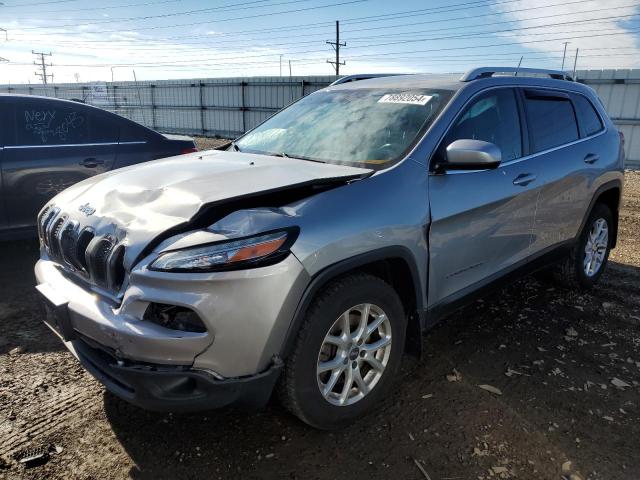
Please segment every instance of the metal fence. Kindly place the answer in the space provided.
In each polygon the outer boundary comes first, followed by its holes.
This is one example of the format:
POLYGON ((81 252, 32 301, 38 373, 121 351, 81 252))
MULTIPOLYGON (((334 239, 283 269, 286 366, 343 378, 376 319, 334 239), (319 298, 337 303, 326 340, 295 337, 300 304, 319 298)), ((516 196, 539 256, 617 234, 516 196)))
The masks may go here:
POLYGON ((297 77, 214 78, 210 79, 154 81, 72 84, 28 85, 0 85, 0 93, 29 94, 79 100, 111 111, 162 132, 234 138, 257 125, 285 106, 303 96, 325 87, 338 77, 332 76, 297 77))
MULTIPOLYGON (((286 105, 301 97, 326 86, 335 80, 336 76, 269 77, 223 78, 128 82, 102 82, 79 84, 23 85, 0 85, 0 93, 12 93, 40 95, 69 99, 78 99, 114 112, 162 132, 234 138, 260 123, 286 105)), ((593 87, 603 101, 610 116, 625 135, 626 143, 627 165, 632 168, 640 168, 640 69, 634 70, 585 70, 576 72, 578 80, 593 87)))
POLYGON ((623 133, 625 137, 625 148, 628 168, 640 169, 640 69, 626 69, 624 70, 586 70, 575 72, 578 80, 594 88, 602 100, 609 115, 617 126, 623 133))

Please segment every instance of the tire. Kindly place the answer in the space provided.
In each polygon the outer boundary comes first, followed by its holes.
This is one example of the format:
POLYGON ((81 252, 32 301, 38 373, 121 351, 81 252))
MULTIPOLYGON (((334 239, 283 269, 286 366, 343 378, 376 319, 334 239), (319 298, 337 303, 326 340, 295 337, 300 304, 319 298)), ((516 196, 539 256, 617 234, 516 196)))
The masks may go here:
POLYGON ((612 213, 605 204, 597 203, 594 207, 581 233, 577 244, 568 256, 556 269, 555 276, 560 282, 570 287, 580 289, 590 289, 595 285, 605 270, 611 248, 612 236, 614 226, 612 213), (587 273, 587 250, 593 243, 591 237, 604 220, 607 230, 606 239, 594 253, 598 253, 600 260, 595 262, 591 265, 590 274, 587 273))
POLYGON ((407 322, 403 306, 398 295, 392 287, 380 278, 364 273, 342 277, 332 282, 321 290, 308 309, 291 354, 286 361, 284 371, 279 384, 279 394, 282 404, 301 420, 318 429, 329 430, 345 427, 366 414, 390 391, 403 354, 407 322), (359 336, 358 332, 365 331, 361 321, 367 311, 367 328, 372 329, 377 322, 381 325, 358 347, 357 339, 366 337, 366 333, 359 336), (364 352, 388 341, 390 336, 390 343, 372 353, 364 352), (335 365, 333 369, 318 373, 325 365, 335 365), (349 320, 349 336, 345 335, 345 319, 349 320), (350 380, 354 383, 352 388, 344 388, 350 380), (341 347, 334 342, 342 336, 341 347), (326 342, 328 334, 333 334, 331 342, 326 342), (377 368, 372 368, 377 359, 377 368))

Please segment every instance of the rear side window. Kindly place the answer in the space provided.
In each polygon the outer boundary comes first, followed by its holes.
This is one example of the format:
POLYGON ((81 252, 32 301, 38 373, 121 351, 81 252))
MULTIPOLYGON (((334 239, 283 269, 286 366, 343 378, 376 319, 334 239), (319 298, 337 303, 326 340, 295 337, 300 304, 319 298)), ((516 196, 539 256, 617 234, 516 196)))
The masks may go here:
POLYGON ((61 103, 46 101, 37 101, 27 100, 16 104, 15 109, 16 145, 28 146, 33 145, 58 145, 87 143, 89 136, 89 124, 85 109, 61 103))
POLYGON ((120 132, 119 131, 119 125, 116 118, 111 118, 111 116, 106 114, 101 114, 104 112, 95 112, 91 111, 89 118, 89 139, 90 143, 115 143, 119 141, 120 132))
POLYGON ((466 139, 474 139, 493 143, 500 148, 503 161, 513 160, 522 156, 522 138, 517 104, 514 91, 510 89, 504 88, 490 91, 478 97, 470 106, 466 108, 457 120, 445 138, 444 144, 440 147, 440 155, 444 155, 444 148, 455 140, 466 139))
POLYGON ((534 94, 525 94, 525 101, 529 132, 534 153, 549 149, 578 140, 579 136, 577 124, 573 106, 568 97, 554 96, 538 96, 534 94))
POLYGON ((592 103, 585 97, 581 95, 575 94, 572 97, 580 125, 584 136, 590 136, 603 130, 604 126, 592 103))
POLYGON ((131 142, 150 141, 160 136, 154 131, 150 130, 145 127, 127 119, 123 119, 120 123, 120 142, 131 142))

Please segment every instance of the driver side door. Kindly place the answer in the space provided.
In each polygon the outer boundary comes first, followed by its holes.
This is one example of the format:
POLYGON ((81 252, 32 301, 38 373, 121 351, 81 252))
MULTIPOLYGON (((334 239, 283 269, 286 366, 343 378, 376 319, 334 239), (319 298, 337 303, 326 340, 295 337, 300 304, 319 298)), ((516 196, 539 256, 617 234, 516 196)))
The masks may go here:
POLYGON ((431 223, 429 237, 430 260, 429 269, 429 306, 446 305, 487 284, 526 260, 530 249, 537 200, 542 182, 533 162, 524 157, 527 145, 520 104, 515 89, 502 87, 491 89, 472 98, 449 128, 432 161, 446 164, 446 146, 458 139, 475 139, 493 143, 501 149, 502 161, 498 168, 481 170, 446 170, 442 173, 432 172, 429 177, 429 192, 431 211, 431 223))

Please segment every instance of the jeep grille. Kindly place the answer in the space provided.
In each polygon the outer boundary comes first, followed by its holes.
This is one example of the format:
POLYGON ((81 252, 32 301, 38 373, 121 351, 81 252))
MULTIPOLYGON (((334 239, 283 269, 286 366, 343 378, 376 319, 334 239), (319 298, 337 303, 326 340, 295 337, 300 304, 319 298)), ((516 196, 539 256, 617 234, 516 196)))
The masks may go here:
POLYGON ((76 220, 71 220, 56 207, 48 206, 41 213, 38 219, 38 230, 41 241, 51 260, 79 275, 93 284, 117 292, 120 288, 125 278, 124 259, 125 246, 116 242, 112 237, 108 236, 97 237, 92 227, 82 227, 76 220))

